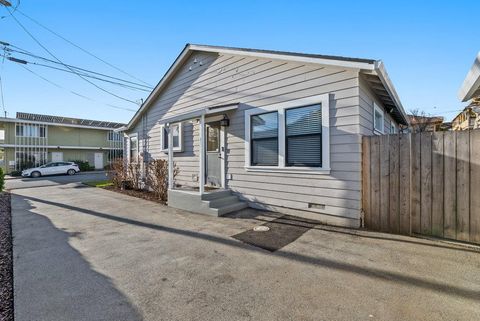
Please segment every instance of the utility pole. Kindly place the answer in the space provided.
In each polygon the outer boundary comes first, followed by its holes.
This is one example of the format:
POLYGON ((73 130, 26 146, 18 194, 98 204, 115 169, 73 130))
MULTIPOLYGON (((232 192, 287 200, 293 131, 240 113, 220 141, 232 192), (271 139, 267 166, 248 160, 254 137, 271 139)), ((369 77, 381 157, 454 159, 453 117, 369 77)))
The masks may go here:
POLYGON ((6 7, 11 7, 11 3, 5 0, 0 0, 0 4, 4 5, 6 7))

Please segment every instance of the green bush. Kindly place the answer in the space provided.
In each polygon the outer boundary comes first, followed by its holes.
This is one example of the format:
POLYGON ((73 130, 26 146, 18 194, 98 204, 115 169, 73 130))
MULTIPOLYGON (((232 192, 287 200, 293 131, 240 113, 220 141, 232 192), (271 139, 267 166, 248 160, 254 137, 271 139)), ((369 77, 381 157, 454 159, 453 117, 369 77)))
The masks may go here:
POLYGON ((74 160, 72 160, 70 161, 76 163, 79 167, 80 171, 91 171, 95 170, 95 167, 91 165, 90 165, 88 161, 74 160))
POLYGON ((13 170, 15 171, 11 171, 10 176, 17 177, 17 176, 21 176, 21 174, 22 172, 18 170, 13 170))
POLYGON ((0 168, 0 192, 3 191, 5 186, 4 173, 2 168, 0 168))

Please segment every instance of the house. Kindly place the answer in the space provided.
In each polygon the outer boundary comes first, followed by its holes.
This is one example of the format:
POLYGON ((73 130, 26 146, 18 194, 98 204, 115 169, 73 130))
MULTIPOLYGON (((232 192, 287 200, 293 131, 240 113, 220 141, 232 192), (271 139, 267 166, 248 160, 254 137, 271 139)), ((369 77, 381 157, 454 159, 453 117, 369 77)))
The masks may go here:
POLYGON ((452 130, 463 130, 476 129, 480 128, 480 101, 477 103, 473 102, 456 116, 452 121, 452 130))
POLYGON ((50 161, 70 161, 74 160, 87 161, 97 169, 103 169, 110 159, 123 154, 123 134, 113 131, 125 125, 113 122, 92 120, 18 112, 15 118, 0 118, 0 165, 7 174, 13 171, 19 171, 27 167, 38 166, 50 161))
POLYGON ((434 132, 446 130, 448 125, 444 125, 444 118, 440 116, 435 116, 413 115, 408 115, 409 120, 410 124, 410 130, 415 133, 420 132, 434 132))
POLYGON ((466 108, 457 115, 452 122, 452 130, 458 130, 475 129, 480 128, 480 119, 479 115, 480 109, 480 52, 479 52, 460 89, 458 95, 459 99, 463 102, 468 102, 469 104, 466 108))
POLYGON ((381 61, 375 60, 274 51, 187 44, 170 68, 125 128, 129 162, 147 162, 153 158, 169 159, 169 172, 173 174, 173 163, 179 170, 178 176, 169 175, 169 206, 207 214, 221 215, 247 206, 315 219, 328 224, 359 227, 361 220, 361 188, 362 136, 397 132, 400 126, 408 126, 408 120, 394 87, 381 61))

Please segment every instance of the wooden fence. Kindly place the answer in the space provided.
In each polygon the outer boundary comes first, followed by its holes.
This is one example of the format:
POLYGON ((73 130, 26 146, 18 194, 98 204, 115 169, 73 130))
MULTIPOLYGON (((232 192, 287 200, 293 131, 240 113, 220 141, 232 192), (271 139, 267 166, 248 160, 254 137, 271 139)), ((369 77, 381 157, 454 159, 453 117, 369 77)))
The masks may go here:
POLYGON ((401 234, 419 234, 476 243, 480 243, 480 129, 479 130, 461 131, 373 136, 363 138, 363 206, 365 227, 373 230, 401 234))

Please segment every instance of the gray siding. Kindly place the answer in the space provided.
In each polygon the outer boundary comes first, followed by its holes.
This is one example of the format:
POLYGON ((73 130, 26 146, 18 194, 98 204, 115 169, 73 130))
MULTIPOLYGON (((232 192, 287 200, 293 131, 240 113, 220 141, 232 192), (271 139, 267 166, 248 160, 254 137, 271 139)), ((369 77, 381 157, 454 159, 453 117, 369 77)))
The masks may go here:
MULTIPOLYGON (((231 122, 227 134, 227 174, 233 175, 227 186, 252 205, 287 213, 316 218, 327 223, 358 226, 361 207, 361 133, 366 132, 372 122, 366 102, 361 103, 358 70, 237 56, 210 54, 199 52, 193 54, 164 90, 159 95, 132 132, 138 132, 140 149, 147 145, 147 155, 154 158, 167 157, 160 149, 160 126, 156 123, 163 117, 184 113, 198 108, 236 102, 242 103, 238 110, 229 114, 231 122), (245 171, 244 110, 326 93, 331 93, 330 109, 331 175, 323 175, 249 172, 245 171), (325 204, 325 210, 309 209, 308 203, 325 204)), ((194 130, 198 125, 190 123, 184 126, 184 152, 175 154, 175 163, 181 168, 176 182, 183 185, 196 185, 191 176, 198 174, 198 131, 194 130)))
POLYGON ((391 122, 394 122, 398 130, 399 129, 399 125, 386 111, 384 106, 378 98, 370 89, 367 82, 360 76, 359 80, 360 115, 360 133, 363 135, 373 135, 374 133, 373 117, 374 103, 381 107, 384 113, 384 133, 387 134, 390 132, 390 126, 391 122))

